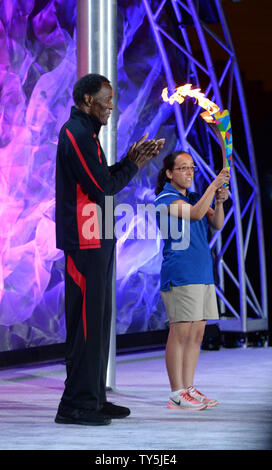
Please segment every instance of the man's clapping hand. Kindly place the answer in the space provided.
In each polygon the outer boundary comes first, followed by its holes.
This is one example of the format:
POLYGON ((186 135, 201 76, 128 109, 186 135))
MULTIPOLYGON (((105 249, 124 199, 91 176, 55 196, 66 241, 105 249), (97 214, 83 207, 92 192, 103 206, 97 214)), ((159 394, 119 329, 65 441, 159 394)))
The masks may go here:
POLYGON ((140 168, 147 162, 152 158, 158 155, 163 148, 166 139, 162 139, 156 140, 154 139, 150 140, 146 140, 148 134, 145 134, 139 141, 134 143, 130 148, 127 154, 127 158, 128 158, 132 161, 140 168))

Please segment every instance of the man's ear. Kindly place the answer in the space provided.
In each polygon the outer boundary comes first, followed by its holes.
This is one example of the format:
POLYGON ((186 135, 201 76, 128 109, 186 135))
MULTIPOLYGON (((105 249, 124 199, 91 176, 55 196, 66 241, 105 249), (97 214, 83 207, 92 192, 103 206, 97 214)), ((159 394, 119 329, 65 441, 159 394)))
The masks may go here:
POLYGON ((86 93, 85 95, 84 93, 84 101, 85 105, 90 106, 93 104, 93 99, 94 99, 92 95, 86 93))

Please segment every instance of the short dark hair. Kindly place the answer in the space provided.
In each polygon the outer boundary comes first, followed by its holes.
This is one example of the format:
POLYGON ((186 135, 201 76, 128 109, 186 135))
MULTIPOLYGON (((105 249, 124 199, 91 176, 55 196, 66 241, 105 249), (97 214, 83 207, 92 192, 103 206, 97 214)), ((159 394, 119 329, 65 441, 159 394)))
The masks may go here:
POLYGON ((97 93, 101 88, 102 84, 106 82, 106 83, 110 84, 110 82, 107 78, 103 76, 98 74, 90 73, 80 78, 75 84, 73 90, 73 98, 76 105, 81 105, 84 101, 84 95, 87 94, 93 95, 97 93))

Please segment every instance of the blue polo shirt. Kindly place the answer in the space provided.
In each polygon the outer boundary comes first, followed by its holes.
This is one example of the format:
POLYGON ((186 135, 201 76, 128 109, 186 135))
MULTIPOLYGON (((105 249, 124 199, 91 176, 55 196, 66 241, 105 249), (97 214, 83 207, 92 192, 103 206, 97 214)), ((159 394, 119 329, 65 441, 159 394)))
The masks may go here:
POLYGON ((171 237, 170 222, 171 217, 165 210, 163 216, 160 215, 159 209, 159 205, 162 204, 168 207, 171 203, 179 199, 183 200, 192 205, 196 204, 200 197, 197 193, 187 191, 187 196, 184 196, 169 183, 166 183, 162 192, 158 194, 154 202, 156 209, 156 220, 164 238, 163 259, 161 269, 161 290, 165 291, 170 290, 170 285, 175 286, 193 284, 214 284, 213 265, 211 251, 208 242, 207 233, 208 223, 205 215, 200 221, 194 220, 187 221, 190 232, 187 244, 180 249, 174 249, 172 248, 182 241, 182 218, 174 218, 181 236, 175 239, 171 237), (166 239, 166 232, 168 236, 166 239))

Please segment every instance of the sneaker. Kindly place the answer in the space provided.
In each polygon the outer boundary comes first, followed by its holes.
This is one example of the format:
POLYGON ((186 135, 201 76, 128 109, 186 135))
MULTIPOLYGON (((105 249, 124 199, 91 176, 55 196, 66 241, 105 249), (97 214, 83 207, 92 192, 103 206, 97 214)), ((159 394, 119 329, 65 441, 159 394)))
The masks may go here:
POLYGON ((195 388, 191 386, 187 390, 191 397, 207 405, 207 407, 213 407, 219 404, 219 403, 216 399, 212 399, 207 397, 202 393, 200 392, 195 388))
POLYGON ((173 409, 195 410, 202 410, 206 408, 207 406, 206 404, 195 399, 186 391, 181 391, 177 396, 171 397, 170 398, 168 404, 168 408, 173 409))
POLYGON ((100 411, 105 417, 115 419, 119 419, 124 418, 130 415, 130 409, 126 407, 116 405, 113 403, 109 402, 105 402, 100 410, 100 411))

